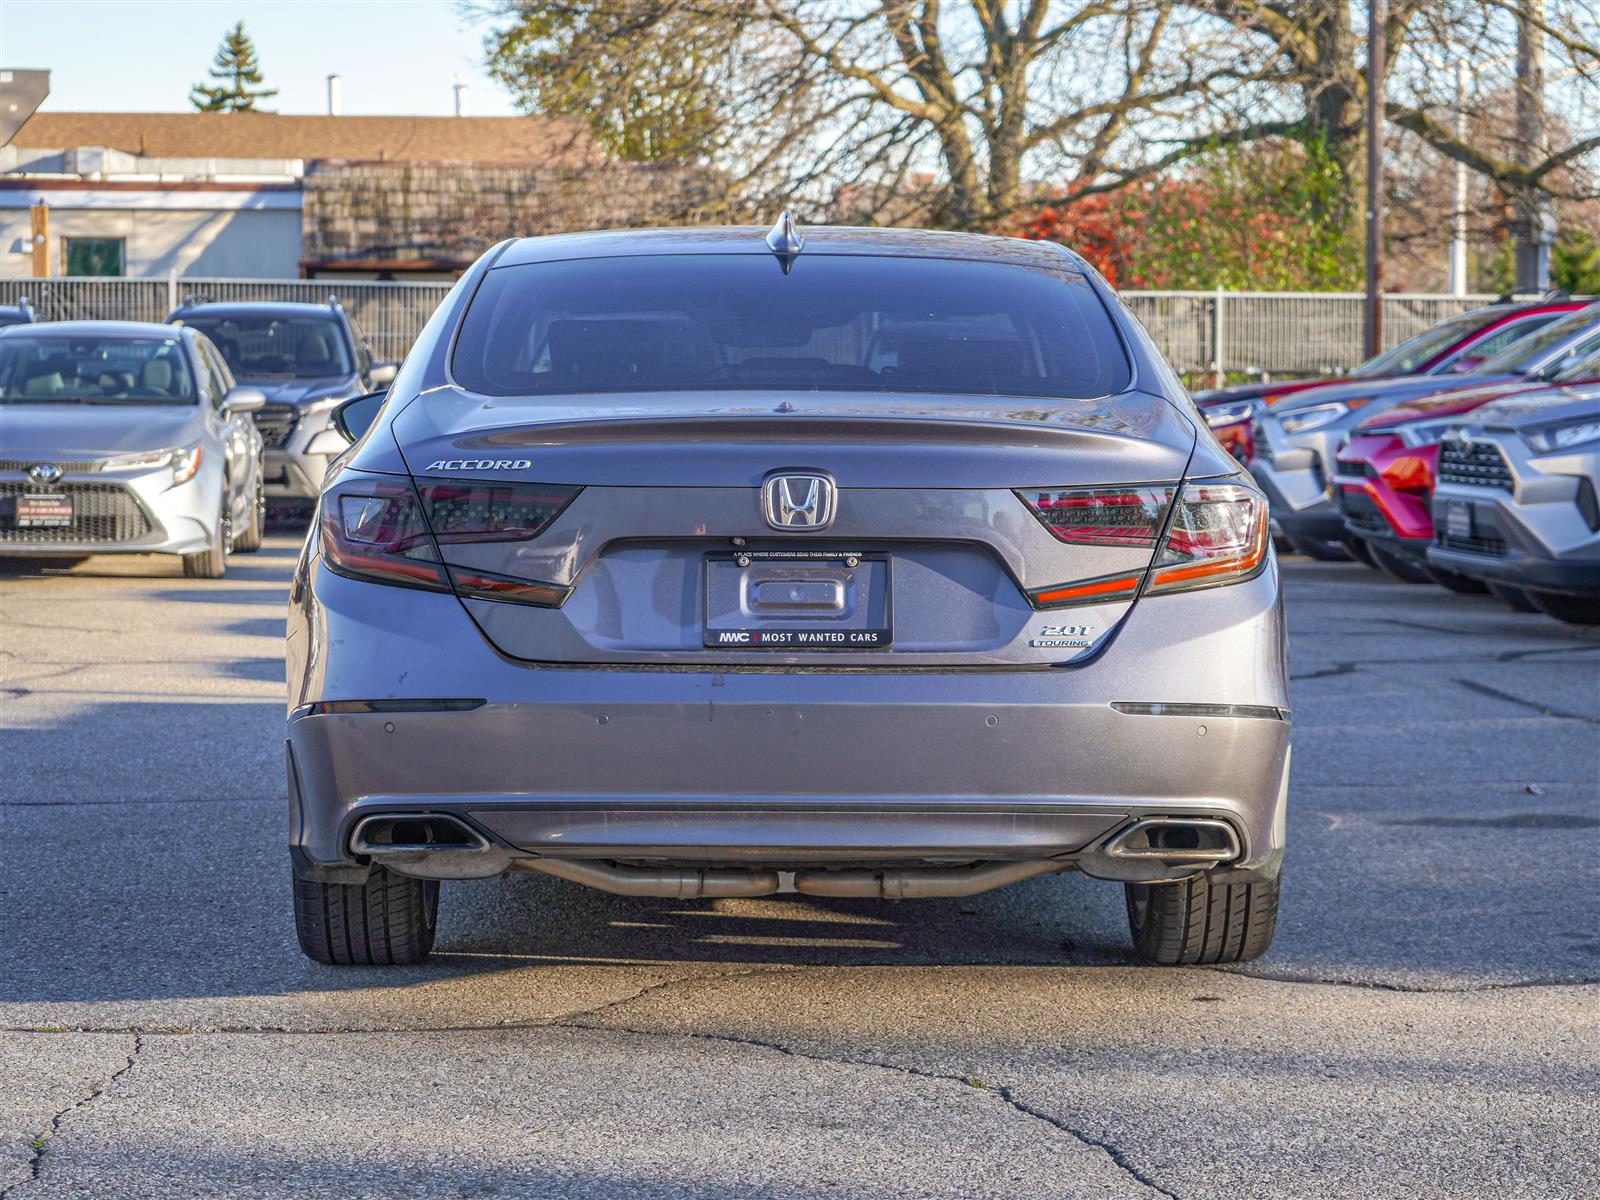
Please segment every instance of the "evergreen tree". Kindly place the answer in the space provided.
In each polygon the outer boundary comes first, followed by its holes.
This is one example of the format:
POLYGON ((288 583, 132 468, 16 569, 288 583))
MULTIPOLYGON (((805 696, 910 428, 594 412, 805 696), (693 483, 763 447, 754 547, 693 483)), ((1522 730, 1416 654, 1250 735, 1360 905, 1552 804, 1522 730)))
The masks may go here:
POLYGON ((196 110, 207 112, 230 112, 257 111, 257 102, 277 95, 277 90, 260 87, 263 79, 255 49, 240 20, 226 35, 216 54, 208 74, 219 83, 214 85, 196 84, 191 88, 190 99, 196 110))

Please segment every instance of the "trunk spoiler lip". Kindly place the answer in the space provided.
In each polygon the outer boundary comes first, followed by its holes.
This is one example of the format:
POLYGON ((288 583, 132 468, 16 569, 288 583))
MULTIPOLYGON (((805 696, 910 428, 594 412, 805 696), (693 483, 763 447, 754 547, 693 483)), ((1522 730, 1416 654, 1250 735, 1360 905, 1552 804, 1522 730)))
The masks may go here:
POLYGON ((961 441, 970 444, 977 433, 985 444, 1024 444, 1030 434, 1045 442, 1087 436, 1160 444, 1179 452, 1192 448, 1195 429, 1185 413, 1166 396, 1136 389, 1086 399, 1002 397, 963 393, 727 392, 734 404, 696 408, 683 405, 683 396, 709 397, 719 393, 566 393, 547 396, 493 397, 448 384, 424 390, 406 409, 445 395, 504 415, 516 408, 521 419, 498 429, 492 427, 455 434, 462 448, 480 448, 658 441, 678 433, 696 440, 723 430, 731 441, 758 432, 768 441, 849 440, 865 433, 906 433, 906 441, 961 441), (890 404, 910 402, 912 411, 869 411, 861 396, 881 397, 890 404), (1188 436, 1181 442, 1160 436, 1168 413, 1178 417, 1188 436), (1118 412, 1119 401, 1138 404, 1144 412, 1118 412), (669 398, 660 409, 649 407, 647 400, 669 398), (805 400, 824 402, 816 408, 804 408, 805 400))

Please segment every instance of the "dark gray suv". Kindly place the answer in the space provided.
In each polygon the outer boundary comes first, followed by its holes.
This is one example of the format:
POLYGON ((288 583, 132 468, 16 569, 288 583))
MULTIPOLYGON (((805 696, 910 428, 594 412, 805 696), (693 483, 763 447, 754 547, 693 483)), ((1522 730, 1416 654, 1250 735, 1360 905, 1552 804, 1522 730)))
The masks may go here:
POLYGON ((324 304, 289 302, 211 302, 187 300, 167 318, 169 323, 196 328, 208 336, 223 355, 236 378, 262 391, 268 400, 255 417, 266 447, 266 495, 269 501, 315 500, 329 461, 347 445, 330 427, 330 414, 341 402, 385 385, 395 376, 395 364, 375 362, 365 340, 335 297, 324 304))
POLYGON ((431 950, 440 882, 531 870, 623 895, 671 898, 800 895, 902 899, 965 895, 1069 869, 1124 884, 1136 951, 1154 963, 1231 962, 1260 955, 1272 936, 1283 847, 1290 740, 1282 610, 1263 497, 1216 442, 1138 323, 1084 261, 1053 244, 915 231, 819 229, 803 235, 787 220, 774 227, 574 235, 507 242, 486 253, 440 305, 387 394, 342 408, 340 426, 360 439, 329 476, 292 588, 288 630, 290 839, 299 941, 312 958, 333 963, 415 963, 431 950))

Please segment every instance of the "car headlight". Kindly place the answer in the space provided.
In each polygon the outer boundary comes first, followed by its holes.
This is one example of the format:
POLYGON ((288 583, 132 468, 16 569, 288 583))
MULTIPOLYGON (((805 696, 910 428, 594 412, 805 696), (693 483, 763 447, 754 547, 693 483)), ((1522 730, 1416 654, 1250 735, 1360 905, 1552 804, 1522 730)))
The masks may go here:
POLYGON ((1208 427, 1215 428, 1231 424, 1251 418, 1256 408, 1256 402, 1252 400, 1242 400, 1219 405, 1203 410, 1208 427))
POLYGON ((1536 451, 1547 452, 1563 449, 1600 438, 1600 419, 1584 418, 1570 423, 1549 426, 1524 433, 1524 438, 1536 451))
POLYGON ((172 451, 170 457, 172 468, 172 483, 175 485, 183 483, 194 477, 199 470, 202 454, 201 444, 197 443, 192 447, 172 451))
POLYGON ((322 414, 330 412, 350 397, 343 395, 331 395, 318 398, 298 406, 297 413, 302 417, 322 414))
POLYGON ((1435 444, 1442 441, 1446 433, 1462 423, 1463 417, 1459 416, 1408 423, 1397 427, 1396 430, 1404 446, 1408 448, 1417 448, 1435 444))
POLYGON ((101 461, 101 470, 113 471, 154 468, 170 464, 176 451, 169 449, 151 451, 144 451, 114 456, 101 461))
POLYGON ((1284 415, 1279 418, 1281 427, 1285 433, 1291 434, 1323 428, 1334 423, 1344 416, 1368 403, 1366 399, 1325 403, 1284 415))

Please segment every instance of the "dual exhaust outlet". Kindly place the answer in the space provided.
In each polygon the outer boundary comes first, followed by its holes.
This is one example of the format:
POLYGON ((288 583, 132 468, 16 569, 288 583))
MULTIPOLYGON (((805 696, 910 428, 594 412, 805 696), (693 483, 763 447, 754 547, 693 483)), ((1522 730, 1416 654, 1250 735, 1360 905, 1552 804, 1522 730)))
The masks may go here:
MULTIPOLYGON (((1233 825, 1219 818, 1146 817, 1133 820, 1096 847, 1058 858, 886 869, 795 869, 791 886, 796 893, 818 896, 893 899, 969 897, 1033 877, 1076 868, 1096 878, 1141 882, 1180 879, 1241 856, 1242 846, 1233 825)), ((486 878, 512 870, 547 874, 613 894, 674 899, 760 897, 784 891, 778 870, 736 867, 631 866, 600 859, 529 856, 494 845, 478 831, 450 814, 400 814, 365 816, 352 831, 351 850, 399 872, 427 878, 486 878)))

